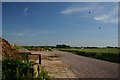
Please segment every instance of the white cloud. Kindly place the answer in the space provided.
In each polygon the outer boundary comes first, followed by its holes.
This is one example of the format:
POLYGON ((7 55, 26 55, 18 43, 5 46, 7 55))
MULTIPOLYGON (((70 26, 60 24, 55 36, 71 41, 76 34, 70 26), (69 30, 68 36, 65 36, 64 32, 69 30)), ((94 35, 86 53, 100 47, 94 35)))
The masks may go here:
POLYGON ((11 35, 18 36, 24 36, 26 34, 22 33, 14 33, 11 35))
POLYGON ((62 14, 70 14, 79 12, 86 11, 92 9, 91 7, 71 7, 69 8, 68 8, 60 12, 62 14))
POLYGON ((51 31, 40 31, 40 34, 50 34, 54 32, 51 31))
MULTIPOLYGON (((60 12, 62 14, 70 14, 83 12, 88 11, 86 12, 93 11, 94 11, 95 14, 97 9, 98 10, 100 10, 104 8, 103 6, 99 6, 99 3, 82 3, 85 5, 77 4, 73 5, 68 7, 68 8, 65 9, 60 12)), ((97 12, 98 12, 99 11, 97 11, 97 12)))
POLYGON ((29 10, 30 8, 29 7, 25 7, 24 10, 24 15, 29 15, 29 10))
POLYGON ((92 15, 91 13, 91 16, 85 15, 84 16, 91 18, 97 21, 99 21, 105 23, 118 23, 118 6, 114 6, 116 5, 118 4, 116 4, 113 6, 113 5, 109 7, 113 7, 114 8, 106 8, 107 6, 107 4, 95 3, 88 4, 90 3, 86 4, 84 5, 86 6, 82 6, 76 5, 78 6, 72 6, 65 9, 60 12, 62 14, 67 14, 65 15, 69 14, 78 13, 87 11, 87 12, 91 11, 92 15))
POLYGON ((23 32, 13 33, 13 35, 18 36, 25 36, 29 35, 29 31, 27 30, 23 32))
POLYGON ((20 36, 24 36, 24 33, 19 33, 16 35, 20 36))
POLYGON ((14 33, 11 34, 18 37, 33 37, 37 36, 41 34, 51 34, 55 32, 50 31, 46 31, 48 30, 44 31, 38 31, 35 33, 31 30, 27 30, 23 31, 14 33))
POLYGON ((107 12, 103 12, 106 14, 102 14, 95 17, 93 18, 97 21, 100 21, 106 23, 118 23, 118 7, 114 7, 113 9, 107 12))

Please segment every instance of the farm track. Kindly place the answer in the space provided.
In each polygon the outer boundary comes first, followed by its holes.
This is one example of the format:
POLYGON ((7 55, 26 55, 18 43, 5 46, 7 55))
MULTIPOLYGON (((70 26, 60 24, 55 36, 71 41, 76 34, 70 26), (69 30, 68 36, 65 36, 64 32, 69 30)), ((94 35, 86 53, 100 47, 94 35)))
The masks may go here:
POLYGON ((73 54, 69 52, 66 52, 54 50, 52 51, 40 51, 39 54, 42 53, 45 55, 45 53, 49 54, 54 53, 52 54, 56 54, 60 56, 59 59, 60 60, 65 64, 70 66, 71 71, 75 74, 77 78, 118 78, 118 65, 117 63, 107 62, 109 61, 104 61, 96 59, 85 57, 73 54))
POLYGON ((66 64, 70 65, 71 69, 76 75, 78 78, 118 78, 118 64, 105 61, 95 59, 81 56, 76 55, 69 52, 55 51, 52 52, 55 53, 61 56, 60 59, 66 64))

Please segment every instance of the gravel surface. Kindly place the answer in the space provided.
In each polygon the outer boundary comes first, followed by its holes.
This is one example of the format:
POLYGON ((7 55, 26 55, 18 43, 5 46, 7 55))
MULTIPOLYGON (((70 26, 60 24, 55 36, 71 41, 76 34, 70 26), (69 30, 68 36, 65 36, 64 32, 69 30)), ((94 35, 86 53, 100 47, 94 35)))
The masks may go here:
MULTIPOLYGON (((77 77, 78 78, 118 78, 118 64, 116 63, 114 63, 106 61, 95 59, 81 56, 73 54, 69 52, 66 52, 54 50, 52 51, 41 51, 38 53, 43 55, 41 56, 44 57, 44 55, 49 56, 50 53, 55 54, 60 56, 59 59, 62 60, 63 63, 70 66, 70 68, 72 71, 77 77), (45 54, 46 53, 48 54, 45 54)), ((32 52, 33 54, 35 53, 33 52, 32 52)))
POLYGON ((56 51, 52 51, 55 53, 60 55, 61 56, 60 58, 64 63, 69 65, 71 66, 71 70, 75 73, 78 78, 118 78, 118 64, 110 62, 100 60, 86 57, 76 55, 69 52, 56 51))
MULTIPOLYGON (((48 70, 48 76, 49 74, 50 78, 76 78, 76 76, 71 70, 67 64, 63 63, 61 59, 58 59, 61 57, 57 54, 55 53, 57 52, 49 51, 31 51, 32 54, 41 54, 42 60, 41 59, 41 64, 44 68, 47 72, 48 70)), ((36 57, 33 55, 31 55, 30 58, 36 60, 36 61, 34 62, 39 63, 39 60, 36 59, 38 59, 36 55, 36 57)))

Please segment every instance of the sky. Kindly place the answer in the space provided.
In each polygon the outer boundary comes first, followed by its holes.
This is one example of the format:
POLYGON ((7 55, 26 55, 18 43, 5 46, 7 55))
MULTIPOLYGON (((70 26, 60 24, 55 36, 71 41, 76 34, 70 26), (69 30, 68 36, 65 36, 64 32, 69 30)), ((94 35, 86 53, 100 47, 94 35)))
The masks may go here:
POLYGON ((0 1, 0 38, 2 35, 2 3, 0 1))
POLYGON ((32 45, 36 46, 40 45, 41 46, 45 46, 50 45, 48 46, 53 46, 57 44, 65 44, 73 46, 95 46, 99 47, 114 46, 118 46, 118 3, 116 2, 11 2, 9 3, 6 2, 2 3, 2 37, 11 42, 20 45, 32 45))
POLYGON ((27 1, 32 2, 119 2, 119 0, 0 0, 3 2, 29 2, 27 1))

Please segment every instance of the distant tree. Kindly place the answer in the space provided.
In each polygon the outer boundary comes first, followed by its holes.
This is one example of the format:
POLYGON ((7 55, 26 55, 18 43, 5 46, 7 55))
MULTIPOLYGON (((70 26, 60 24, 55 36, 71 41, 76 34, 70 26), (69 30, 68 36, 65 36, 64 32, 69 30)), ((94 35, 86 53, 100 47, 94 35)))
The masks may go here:
POLYGON ((108 46, 106 47, 108 48, 112 48, 114 47, 108 46))
POLYGON ((67 45, 64 44, 60 45, 56 45, 56 48, 70 48, 70 45, 67 45))
POLYGON ((86 48, 90 48, 88 45, 86 48))
POLYGON ((56 48, 61 48, 61 45, 56 45, 56 48))

